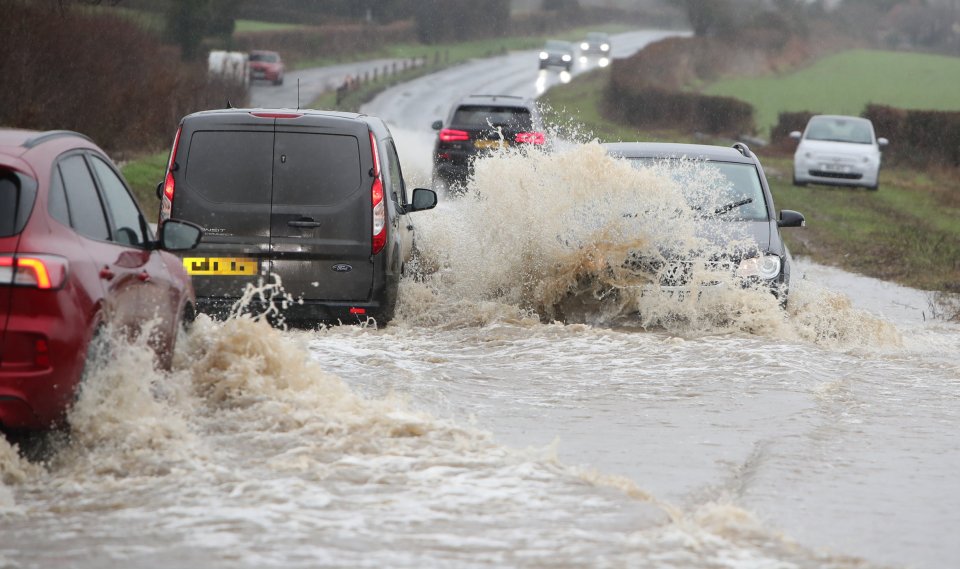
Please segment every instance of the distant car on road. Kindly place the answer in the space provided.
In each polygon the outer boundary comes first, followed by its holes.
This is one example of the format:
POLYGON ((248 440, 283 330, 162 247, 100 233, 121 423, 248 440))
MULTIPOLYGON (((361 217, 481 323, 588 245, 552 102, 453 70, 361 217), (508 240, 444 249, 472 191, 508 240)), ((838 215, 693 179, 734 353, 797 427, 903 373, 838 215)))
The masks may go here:
POLYGON ((575 50, 573 44, 569 42, 556 40, 548 40, 542 49, 539 54, 539 67, 541 70, 553 67, 559 67, 569 72, 572 68, 574 60, 575 50))
POLYGON ((161 222, 171 216, 190 220, 204 227, 207 235, 199 248, 182 259, 196 287, 198 310, 216 316, 227 316, 248 285, 280 280, 285 293, 295 299, 281 314, 285 323, 312 328, 322 323, 364 322, 373 317, 381 325, 394 318, 400 278, 413 254, 414 228, 409 213, 434 208, 437 194, 427 189, 414 189, 410 201, 392 134, 381 119, 363 114, 284 109, 224 109, 194 113, 183 118, 175 136, 164 181, 157 187, 161 222))
POLYGON ((790 285, 791 255, 781 237, 780 228, 804 226, 804 216, 792 210, 783 210, 776 214, 771 192, 759 160, 745 144, 738 143, 731 147, 685 144, 630 142, 604 144, 609 154, 628 160, 637 168, 664 165, 670 170, 681 167, 681 161, 701 161, 714 168, 724 182, 724 186, 716 190, 724 192, 711 201, 722 205, 704 213, 704 223, 727 224, 726 231, 711 232, 712 239, 723 241, 715 244, 724 254, 707 259, 714 267, 729 275, 729 282, 693 283, 692 260, 673 251, 663 251, 653 257, 638 251, 627 260, 627 267, 654 277, 660 290, 685 292, 695 284, 700 288, 738 283, 742 285, 764 284, 785 306, 790 285), (727 239, 752 242, 756 247, 733 246, 727 239))
POLYGON ((545 143, 542 118, 534 99, 502 95, 470 95, 459 100, 451 109, 446 121, 436 120, 431 127, 438 132, 434 150, 434 180, 455 192, 461 192, 471 171, 473 160, 484 152, 513 145, 541 145, 545 143))
POLYGON ((611 51, 612 45, 609 34, 600 32, 588 33, 586 38, 581 42, 579 46, 581 54, 587 56, 594 56, 609 57, 611 51))
POLYGON ((103 151, 83 135, 66 131, 40 132, 0 128, 0 431, 41 430, 60 424, 73 401, 96 344, 107 341, 103 331, 108 324, 120 330, 136 331, 155 318, 158 323, 152 342, 162 365, 169 366, 179 328, 194 317, 194 293, 189 277, 176 256, 167 252, 195 248, 202 234, 198 226, 170 219, 159 226, 159 239, 155 238, 120 173, 103 151))
POLYGON ((886 138, 877 138, 871 121, 860 117, 831 115, 817 115, 810 119, 803 133, 795 131, 789 136, 799 141, 794 157, 793 184, 800 186, 810 183, 829 185, 863 187, 875 191, 879 186, 879 173, 883 148, 889 144, 886 138))
POLYGON ((272 82, 275 85, 282 85, 284 80, 285 66, 281 56, 276 51, 258 50, 252 50, 249 55, 249 62, 251 77, 252 80, 264 80, 272 82))

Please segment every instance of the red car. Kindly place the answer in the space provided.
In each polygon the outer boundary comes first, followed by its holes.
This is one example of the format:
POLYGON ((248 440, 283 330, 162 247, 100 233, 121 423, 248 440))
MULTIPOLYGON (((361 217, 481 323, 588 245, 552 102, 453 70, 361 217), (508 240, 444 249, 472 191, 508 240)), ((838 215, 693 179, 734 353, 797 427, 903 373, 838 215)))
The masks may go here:
POLYGON ((168 219, 160 228, 157 240, 119 172, 104 152, 84 135, 66 131, 41 132, 0 128, 0 431, 39 430, 61 425, 77 392, 92 341, 108 323, 122 330, 136 331, 141 323, 158 317, 160 324, 152 341, 161 364, 169 366, 178 328, 193 317, 195 291, 178 257, 163 250, 184 250, 196 247, 202 232, 197 225, 168 219))
POLYGON ((249 62, 251 77, 252 80, 265 80, 270 81, 275 85, 283 85, 285 66, 278 52, 262 50, 254 50, 249 53, 249 62))

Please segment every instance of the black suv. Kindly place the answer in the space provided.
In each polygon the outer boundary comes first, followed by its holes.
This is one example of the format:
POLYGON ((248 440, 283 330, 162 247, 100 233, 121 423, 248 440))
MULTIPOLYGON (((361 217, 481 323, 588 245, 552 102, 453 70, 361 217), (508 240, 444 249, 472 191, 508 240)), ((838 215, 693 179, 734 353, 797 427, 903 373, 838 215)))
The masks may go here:
POLYGON ((469 95, 453 106, 446 121, 434 121, 432 128, 439 131, 434 150, 434 168, 433 175, 435 183, 447 187, 454 192, 461 192, 470 174, 473 160, 481 153, 503 147, 520 144, 543 145, 545 141, 542 118, 533 99, 502 95, 469 95))
POLYGON ((393 137, 382 119, 359 114, 303 110, 227 109, 194 113, 182 119, 172 147, 165 180, 158 187, 161 221, 171 216, 195 222, 205 228, 205 240, 196 251, 182 259, 194 281, 198 310, 216 315, 227 314, 249 283, 282 281, 283 290, 293 298, 282 315, 285 323, 310 326, 323 322, 354 322, 372 317, 382 324, 393 317, 397 301, 398 283, 413 246, 413 226, 406 214, 435 207, 437 199, 433 190, 415 189, 409 202, 393 137))
POLYGON ((708 196, 687 195, 689 206, 698 211, 704 209, 698 202, 712 203, 707 211, 702 211, 704 233, 722 252, 722 258, 698 259, 697 252, 679 253, 663 243, 661 251, 635 252, 628 258, 627 267, 637 272, 653 276, 653 286, 661 290, 682 293, 693 288, 701 289, 737 283, 742 285, 765 284, 785 306, 790 285, 791 255, 780 234, 780 228, 799 227, 805 224, 804 215, 792 210, 777 211, 760 161, 746 145, 737 142, 733 147, 667 143, 623 142, 603 144, 610 154, 627 160, 637 168, 660 166, 677 179, 685 194, 695 193, 694 185, 684 178, 683 163, 704 163, 713 169, 721 182, 708 196), (728 282, 694 282, 693 264, 699 260, 729 274, 728 282), (724 231, 717 227, 709 231, 710 224, 723 223, 724 231))

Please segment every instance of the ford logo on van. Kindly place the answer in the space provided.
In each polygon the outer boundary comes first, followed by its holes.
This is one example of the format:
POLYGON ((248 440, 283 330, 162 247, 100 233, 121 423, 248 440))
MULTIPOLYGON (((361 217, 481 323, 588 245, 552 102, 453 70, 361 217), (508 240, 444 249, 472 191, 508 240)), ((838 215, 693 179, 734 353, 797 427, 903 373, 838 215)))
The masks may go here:
POLYGON ((351 265, 342 263, 332 265, 331 269, 336 272, 344 273, 352 271, 353 267, 351 265))

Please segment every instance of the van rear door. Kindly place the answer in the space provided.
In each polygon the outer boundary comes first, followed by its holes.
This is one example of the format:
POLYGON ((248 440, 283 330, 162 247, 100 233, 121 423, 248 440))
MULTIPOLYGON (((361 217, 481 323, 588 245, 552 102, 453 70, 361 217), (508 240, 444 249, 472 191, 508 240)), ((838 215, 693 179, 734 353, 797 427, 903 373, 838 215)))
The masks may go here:
POLYGON ((339 301, 362 301, 370 298, 374 273, 371 245, 372 236, 371 177, 372 162, 368 126, 361 121, 344 119, 338 117, 305 115, 293 120, 278 119, 273 167, 274 185, 270 235, 273 255, 272 272, 281 277, 284 289, 296 299, 339 301))
POLYGON ((272 194, 272 175, 274 148, 274 121, 237 113, 196 117, 184 123, 178 156, 185 156, 178 177, 171 217, 195 222, 204 228, 204 236, 198 248, 184 255, 185 265, 192 277, 197 297, 240 297, 245 286, 267 276, 269 269, 270 213, 272 194))

